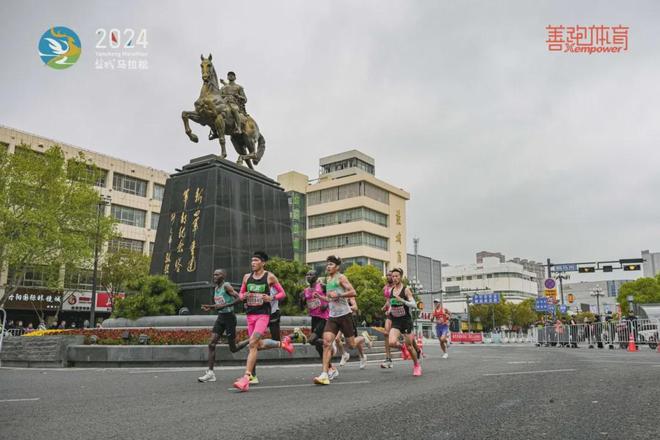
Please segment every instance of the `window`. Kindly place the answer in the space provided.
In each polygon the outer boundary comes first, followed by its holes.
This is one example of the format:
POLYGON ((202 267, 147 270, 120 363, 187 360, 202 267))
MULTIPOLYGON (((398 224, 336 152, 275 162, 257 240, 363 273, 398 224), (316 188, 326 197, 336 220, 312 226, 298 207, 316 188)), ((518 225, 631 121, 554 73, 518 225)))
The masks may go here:
POLYGON ((465 279, 468 280, 472 280, 472 276, 466 276, 465 279))
POLYGON ((383 226, 387 226, 388 222, 388 215, 363 207, 340 211, 317 215, 309 217, 309 228, 314 228, 357 221, 364 220, 383 226))
MULTIPOLYGON (((57 280, 58 275, 52 267, 35 265, 26 269, 23 279, 19 286, 30 287, 46 287, 50 281, 57 280)), ((10 265, 8 276, 8 282, 11 283, 16 275, 15 268, 10 265)))
POLYGON ((93 284, 93 271, 85 269, 71 269, 66 271, 64 285, 65 289, 78 290, 92 290, 93 284))
POLYGON ((311 252, 319 251, 329 249, 333 249, 345 247, 350 247, 364 245, 385 250, 388 250, 388 239, 380 236, 365 232, 357 232, 355 233, 345 234, 313 239, 308 242, 309 247, 308 251, 311 252))
POLYGON ((127 249, 136 252, 142 253, 144 248, 144 241, 124 238, 118 238, 110 241, 109 246, 109 252, 115 252, 121 249, 127 249))
POLYGON ((147 187, 147 183, 146 181, 129 176, 118 173, 114 173, 113 178, 113 189, 119 191, 140 196, 142 197, 146 197, 147 187))
POLYGON ((155 184, 153 186, 153 199, 161 201, 163 200, 165 187, 163 185, 155 184))
POLYGON ((153 254, 155 243, 153 242, 149 242, 149 255, 152 256, 153 254))
POLYGON ((113 217, 119 221, 120 223, 144 228, 145 226, 146 211, 119 205, 112 205, 111 212, 113 217))
POLYGON ((389 192, 367 182, 355 182, 353 183, 311 192, 308 195, 308 205, 311 206, 316 204, 325 203, 361 196, 365 196, 389 205, 389 192))
POLYGON ((157 213, 152 212, 151 215, 151 225, 150 229, 155 230, 157 230, 159 221, 159 214, 157 213))

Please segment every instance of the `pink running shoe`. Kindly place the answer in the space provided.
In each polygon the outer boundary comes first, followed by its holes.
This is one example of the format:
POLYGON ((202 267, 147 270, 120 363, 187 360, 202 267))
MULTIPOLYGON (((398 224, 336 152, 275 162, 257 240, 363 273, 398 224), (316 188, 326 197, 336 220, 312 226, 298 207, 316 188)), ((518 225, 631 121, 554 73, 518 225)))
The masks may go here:
POLYGON ((411 357, 406 345, 404 344, 402 345, 401 346, 402 358, 403 360, 407 360, 411 359, 411 357))
POLYGON ((418 376, 422 376, 422 369, 420 364, 419 363, 415 365, 414 364, 413 372, 413 376, 420 377, 418 376))
POLYGON ((286 336, 282 339, 281 344, 281 348, 291 354, 293 353, 295 349, 293 345, 289 336, 286 336))
POLYGON ((233 387, 237 389, 242 392, 247 392, 249 389, 249 376, 245 375, 240 378, 234 382, 233 387))

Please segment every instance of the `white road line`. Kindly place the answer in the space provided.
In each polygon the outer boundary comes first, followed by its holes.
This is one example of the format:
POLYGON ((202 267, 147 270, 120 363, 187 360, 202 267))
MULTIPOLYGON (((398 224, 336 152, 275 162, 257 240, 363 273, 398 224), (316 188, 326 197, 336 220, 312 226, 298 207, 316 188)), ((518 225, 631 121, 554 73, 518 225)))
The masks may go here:
MULTIPOLYGON (((313 384, 302 384, 282 385, 262 386, 256 385, 249 390, 270 389, 290 388, 311 387, 319 387, 319 385, 313 384)), ((367 384, 371 381, 352 381, 350 382, 333 382, 332 385, 346 385, 363 384, 367 384)), ((238 391, 234 388, 228 388, 229 391, 238 391)))
POLYGON ((547 373, 564 372, 569 372, 578 371, 575 369, 558 369, 554 370, 545 370, 529 371, 513 372, 495 373, 491 373, 483 374, 483 376, 497 376, 510 375, 533 374, 547 373))
POLYGON ((540 362, 538 361, 510 361, 506 363, 509 364, 536 364, 540 362))
POLYGON ((17 399, 6 399, 0 400, 0 403, 9 402, 14 402, 33 401, 37 401, 41 399, 39 398, 21 398, 17 399))
POLYGON ((651 365, 656 366, 660 366, 660 363, 656 362, 648 361, 650 362, 640 361, 629 361, 607 360, 595 360, 581 359, 577 361, 583 362, 602 363, 613 363, 630 364, 651 365))

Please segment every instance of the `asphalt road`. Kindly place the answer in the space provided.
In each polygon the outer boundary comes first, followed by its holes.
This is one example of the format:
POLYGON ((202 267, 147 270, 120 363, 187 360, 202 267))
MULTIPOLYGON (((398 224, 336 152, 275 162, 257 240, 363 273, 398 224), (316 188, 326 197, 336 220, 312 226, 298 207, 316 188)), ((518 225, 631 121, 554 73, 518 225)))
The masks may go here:
POLYGON ((581 349, 538 348, 527 346, 453 346, 447 360, 440 359, 438 347, 428 347, 423 377, 413 378, 411 362, 397 362, 393 370, 381 370, 375 363, 360 371, 354 363, 341 369, 340 377, 327 387, 314 386, 310 381, 319 371, 319 365, 259 367, 260 384, 241 394, 230 389, 232 381, 243 371, 238 367, 216 368, 217 382, 201 384, 196 381, 204 368, 148 369, 0 369, 0 438, 13 440, 34 439, 252 439, 396 439, 400 438, 441 439, 660 439, 660 354, 645 348, 639 353, 581 349))

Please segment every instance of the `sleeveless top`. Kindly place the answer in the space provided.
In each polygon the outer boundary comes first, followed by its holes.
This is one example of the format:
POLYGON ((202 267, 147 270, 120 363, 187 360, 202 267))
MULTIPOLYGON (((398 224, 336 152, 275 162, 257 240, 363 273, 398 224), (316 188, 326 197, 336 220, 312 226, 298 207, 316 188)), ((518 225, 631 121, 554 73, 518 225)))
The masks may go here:
POLYGON ((260 279, 255 279, 253 273, 251 273, 246 283, 246 314, 271 315, 271 308, 270 303, 263 301, 262 294, 270 294, 268 283, 268 272, 264 272, 264 275, 260 279))
POLYGON ((304 289, 303 294, 307 307, 310 316, 319 318, 324 319, 328 319, 328 308, 322 310, 322 306, 329 303, 319 298, 314 298, 314 293, 318 293, 320 295, 324 295, 321 284, 322 283, 318 282, 312 287, 308 287, 304 289))
MULTIPOLYGON (((335 318, 351 314, 352 312, 349 304, 347 298, 338 298, 338 299, 329 301, 329 318, 335 318)), ((332 279, 327 281, 326 288, 326 292, 330 292, 334 291, 338 294, 344 293, 344 290, 339 281, 339 276, 332 279)))
MULTIPOLYGON (((214 290, 213 300, 215 305, 222 305, 233 301, 233 297, 226 292, 225 286, 230 283, 225 282, 220 286, 216 286, 214 290)), ((231 306, 216 310, 219 314, 227 314, 235 312, 233 306, 231 306)))
MULTIPOLYGON (((394 319, 411 319, 412 317, 408 306, 402 302, 396 299, 394 295, 394 287, 392 287, 390 293, 390 316, 394 319)), ((403 286, 399 295, 403 298, 405 297, 405 286, 403 286)))

